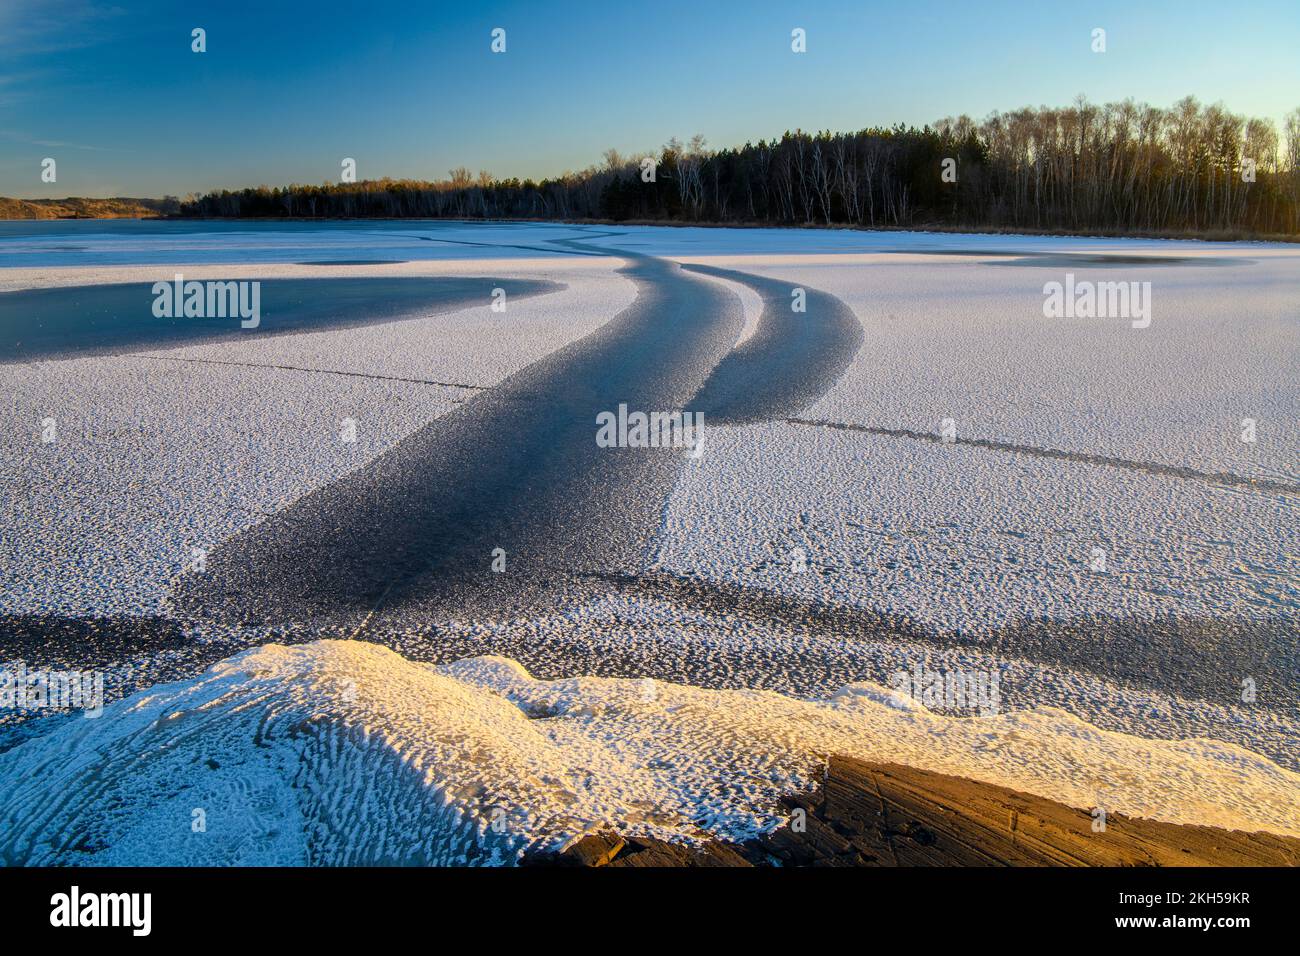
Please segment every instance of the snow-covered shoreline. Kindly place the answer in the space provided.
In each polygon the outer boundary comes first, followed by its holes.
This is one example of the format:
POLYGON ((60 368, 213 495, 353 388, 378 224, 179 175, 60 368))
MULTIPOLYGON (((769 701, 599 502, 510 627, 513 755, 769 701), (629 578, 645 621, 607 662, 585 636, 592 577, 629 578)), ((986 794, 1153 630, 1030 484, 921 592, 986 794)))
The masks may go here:
POLYGON ((159 686, 109 706, 101 718, 69 720, 51 733, 0 754, 0 776, 11 782, 0 799, 1 857, 9 864, 509 864, 526 848, 555 848, 605 826, 672 839, 746 838, 780 823, 779 796, 812 787, 829 753, 896 762, 1003 785, 1075 806, 1167 821, 1300 836, 1296 802, 1300 776, 1237 747, 1207 740, 1153 741, 1106 732, 1053 708, 985 718, 945 717, 875 684, 850 685, 825 702, 800 701, 768 692, 707 690, 648 680, 577 678, 540 682, 506 658, 469 658, 441 667, 419 664, 365 641, 328 641, 294 647, 268 645, 230 657, 198 678, 159 686))

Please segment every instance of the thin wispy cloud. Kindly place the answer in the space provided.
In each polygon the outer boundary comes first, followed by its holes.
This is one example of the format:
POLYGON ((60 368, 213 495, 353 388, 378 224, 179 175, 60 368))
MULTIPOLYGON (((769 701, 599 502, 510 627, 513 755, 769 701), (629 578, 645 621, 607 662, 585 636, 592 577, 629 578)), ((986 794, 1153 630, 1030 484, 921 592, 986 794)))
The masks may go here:
POLYGON ((8 0, 0 9, 0 50, 6 57, 23 56, 40 56, 90 47, 110 39, 112 25, 126 16, 126 10, 118 6, 104 6, 77 0, 52 0, 8 0))
POLYGON ((47 93, 50 86, 69 76, 70 69, 59 62, 59 56, 85 50, 113 40, 126 20, 126 11, 120 7, 100 7, 78 0, 39 2, 35 0, 8 0, 0 9, 0 107, 12 107, 47 93))
POLYGON ((99 145, 37 136, 22 131, 10 130, 0 130, 0 138, 11 142, 51 149, 68 149, 91 152, 117 153, 129 151, 116 147, 99 145))

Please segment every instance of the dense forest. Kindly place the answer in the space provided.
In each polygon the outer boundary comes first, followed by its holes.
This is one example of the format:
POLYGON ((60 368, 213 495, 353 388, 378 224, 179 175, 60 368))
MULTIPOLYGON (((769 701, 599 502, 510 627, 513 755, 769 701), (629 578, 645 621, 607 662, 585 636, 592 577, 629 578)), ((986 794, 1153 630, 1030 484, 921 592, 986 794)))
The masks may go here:
POLYGON ((1065 108, 1026 108, 974 122, 966 115, 921 128, 899 126, 846 133, 788 131, 778 139, 711 151, 699 135, 686 144, 673 139, 656 154, 624 156, 610 149, 599 165, 544 181, 501 180, 460 167, 442 181, 389 180, 222 191, 185 200, 181 215, 207 217, 430 217, 848 225, 864 227, 940 226, 1074 231, 1300 233, 1300 108, 1287 116, 1281 136, 1271 121, 1245 117, 1189 97, 1166 109, 1128 101, 1097 106, 1082 98, 1065 108))

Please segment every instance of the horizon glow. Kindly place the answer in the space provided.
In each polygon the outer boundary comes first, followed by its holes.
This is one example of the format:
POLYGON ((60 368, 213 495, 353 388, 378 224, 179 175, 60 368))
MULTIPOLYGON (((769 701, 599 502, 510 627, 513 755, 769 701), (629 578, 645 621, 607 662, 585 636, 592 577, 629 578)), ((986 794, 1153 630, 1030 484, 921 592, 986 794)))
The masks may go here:
POLYGON ((606 148, 626 153, 659 149, 669 138, 703 134, 711 147, 739 146, 795 129, 847 131, 899 123, 918 126, 965 113, 976 119, 1026 106, 1068 106, 1080 93, 1096 104, 1132 97, 1164 108, 1186 95, 1275 122, 1300 105, 1300 4, 1257 0, 1242 4, 1098 2, 1081 11, 1006 0, 975 5, 929 0, 906 6, 833 0, 808 8, 766 0, 702 7, 675 0, 647 8, 575 0, 566 4, 488 3, 470 10, 437 4, 415 9, 382 0, 362 8, 335 0, 319 2, 193 4, 180 11, 159 0, 125 0, 112 8, 78 0, 9 0, 0 13, 0 195, 33 198, 187 195, 222 188, 338 181, 341 158, 356 157, 359 178, 443 179, 453 166, 488 171, 500 178, 540 179, 597 164, 606 148), (807 31, 807 53, 791 53, 789 33, 797 26, 807 31), (58 160, 58 182, 41 182, 41 160, 58 160), (1107 53, 1091 52, 1091 30, 1107 29, 1107 53), (507 30, 507 52, 491 53, 491 30, 507 30), (191 52, 192 28, 206 29, 207 52, 191 52))

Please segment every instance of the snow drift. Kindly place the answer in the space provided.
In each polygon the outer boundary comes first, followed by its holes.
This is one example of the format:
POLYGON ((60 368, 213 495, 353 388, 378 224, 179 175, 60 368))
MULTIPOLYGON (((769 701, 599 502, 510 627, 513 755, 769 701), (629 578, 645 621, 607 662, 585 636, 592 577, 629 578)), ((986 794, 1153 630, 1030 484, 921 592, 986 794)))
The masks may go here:
POLYGON ((778 824, 776 796, 815 784, 827 753, 902 762, 1010 786, 1074 805, 1161 819, 1300 836, 1300 776, 1239 747, 1207 740, 1157 741, 1103 731, 1054 708, 976 719, 943 716, 870 683, 850 685, 826 701, 803 701, 768 692, 703 689, 648 680, 589 678, 539 681, 512 660, 483 656, 439 667, 412 662, 380 646, 361 642, 326 641, 300 646, 268 645, 236 655, 191 680, 161 685, 108 706, 100 719, 69 718, 48 734, 0 754, 0 861, 11 865, 506 864, 530 846, 555 847, 606 824, 680 840, 715 835, 739 839, 778 824))

